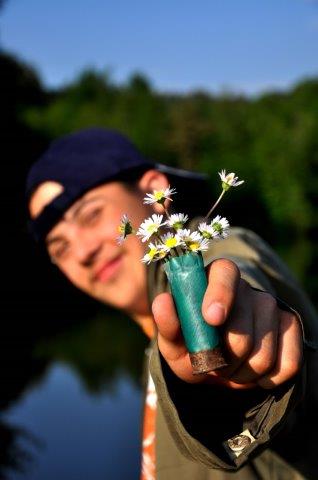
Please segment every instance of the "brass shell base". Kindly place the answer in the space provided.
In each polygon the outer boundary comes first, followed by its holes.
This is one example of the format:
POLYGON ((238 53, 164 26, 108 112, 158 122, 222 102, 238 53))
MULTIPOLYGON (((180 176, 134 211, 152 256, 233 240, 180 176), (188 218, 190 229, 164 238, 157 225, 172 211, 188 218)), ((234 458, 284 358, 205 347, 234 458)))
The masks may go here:
POLYGON ((193 375, 195 375, 209 372, 229 365, 226 361, 223 355, 222 351, 220 347, 216 347, 216 348, 209 350, 202 351, 193 353, 189 353, 193 371, 193 375))

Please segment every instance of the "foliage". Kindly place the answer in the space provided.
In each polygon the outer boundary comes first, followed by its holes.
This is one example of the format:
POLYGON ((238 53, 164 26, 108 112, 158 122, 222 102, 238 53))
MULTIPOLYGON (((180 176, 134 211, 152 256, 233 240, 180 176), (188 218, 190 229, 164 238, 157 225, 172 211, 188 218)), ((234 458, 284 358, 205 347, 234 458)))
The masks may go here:
MULTIPOLYGON (((315 252, 315 245, 307 261, 298 262, 297 257, 288 255, 288 249, 317 233, 318 221, 316 216, 318 179, 317 171, 318 157, 318 78, 306 79, 285 93, 266 93, 255 99, 227 93, 217 96, 201 91, 194 91, 186 95, 158 93, 148 79, 137 71, 123 85, 117 85, 113 82, 109 71, 88 69, 84 71, 71 83, 55 91, 45 91, 33 71, 24 67, 22 79, 27 77, 35 88, 30 90, 29 101, 17 102, 12 99, 15 114, 26 128, 39 138, 50 140, 60 135, 90 126, 103 126, 117 129, 128 135, 145 155, 157 161, 179 167, 208 173, 211 178, 211 190, 215 188, 215 177, 222 168, 233 171, 246 180, 245 188, 238 192, 226 202, 231 213, 230 223, 243 223, 247 227, 255 230, 283 252, 300 278, 305 277, 315 252)), ((27 96, 27 91, 22 81, 20 90, 17 83, 14 92, 21 90, 27 96)), ((219 192, 212 192, 214 197, 219 192)))

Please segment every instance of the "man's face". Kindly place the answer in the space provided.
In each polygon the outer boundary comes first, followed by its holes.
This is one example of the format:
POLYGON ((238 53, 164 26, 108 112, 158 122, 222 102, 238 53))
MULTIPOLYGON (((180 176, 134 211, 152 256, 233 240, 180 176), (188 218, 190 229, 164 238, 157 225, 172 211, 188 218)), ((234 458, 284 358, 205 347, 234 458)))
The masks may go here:
MULTIPOLYGON (((118 245, 117 239, 119 235, 118 228, 122 215, 126 213, 136 230, 144 219, 153 213, 152 207, 143 204, 144 191, 139 190, 130 190, 122 183, 117 181, 105 184, 92 189, 72 205, 65 214, 62 220, 58 222, 48 234, 46 238, 47 247, 49 254, 65 276, 77 287, 98 300, 127 311, 145 314, 149 312, 147 292, 146 266, 140 261, 146 250, 146 246, 136 235, 129 235, 122 245, 118 245)), ((40 211, 48 203, 43 186, 42 190, 36 191, 31 200, 30 209, 40 211)))

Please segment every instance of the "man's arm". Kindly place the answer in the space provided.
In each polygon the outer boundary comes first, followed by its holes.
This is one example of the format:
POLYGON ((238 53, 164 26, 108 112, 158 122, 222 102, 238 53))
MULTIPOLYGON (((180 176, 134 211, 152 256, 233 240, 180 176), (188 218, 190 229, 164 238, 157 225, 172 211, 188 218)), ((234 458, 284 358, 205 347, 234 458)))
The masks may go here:
MULTIPOLYGON (((209 286, 203 304, 203 313, 206 320, 212 324, 221 326, 232 365, 219 371, 197 377, 192 377, 191 366, 182 338, 172 299, 167 292, 157 297, 153 305, 155 319, 158 326, 158 343, 154 349, 150 367, 156 386, 158 395, 172 433, 182 451, 191 458, 217 468, 236 468, 267 445, 270 440, 282 427, 291 411, 304 395, 304 383, 305 359, 303 355, 304 332, 300 316, 279 299, 275 299, 270 276, 264 273, 262 258, 255 256, 253 262, 246 255, 239 255, 239 269, 230 259, 233 253, 241 253, 236 244, 235 252, 231 252, 231 242, 221 247, 228 258, 213 262, 209 272, 209 286), (214 300, 224 306, 223 317, 209 316, 207 306, 214 300), (256 290, 257 287, 266 290, 271 289, 271 295, 265 291, 256 290), (260 258, 258 263, 255 258, 260 258)), ((248 245, 254 253, 261 249, 252 242, 248 245)))

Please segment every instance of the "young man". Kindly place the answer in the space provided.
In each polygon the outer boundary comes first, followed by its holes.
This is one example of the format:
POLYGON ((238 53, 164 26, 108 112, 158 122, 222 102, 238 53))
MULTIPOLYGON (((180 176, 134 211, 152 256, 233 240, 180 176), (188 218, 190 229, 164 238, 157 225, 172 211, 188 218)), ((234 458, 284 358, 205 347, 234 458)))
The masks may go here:
MULTIPOLYGON (((183 479, 268 478, 272 468, 285 470, 287 476, 294 472, 294 466, 266 448, 272 445, 272 439, 288 431, 290 421, 304 394, 305 354, 310 345, 305 336, 305 329, 314 328, 315 314, 308 300, 298 287, 287 268, 274 253, 258 236, 247 230, 236 228, 228 239, 215 243, 204 256, 207 268, 208 284, 202 307, 204 319, 222 330, 229 367, 193 377, 189 357, 184 344, 178 319, 162 268, 158 262, 146 267, 141 261, 147 245, 131 234, 121 246, 117 243, 119 221, 125 212, 136 228, 153 213, 162 213, 162 206, 142 204, 146 193, 167 188, 172 179, 195 178, 193 173, 173 170, 145 159, 125 137, 112 130, 88 129, 58 139, 31 168, 27 179, 26 190, 30 231, 64 275, 77 287, 96 299, 126 312, 139 324, 151 341, 148 351, 150 359, 149 394, 146 399, 144 429, 142 477, 170 480, 181 474, 183 479)), ((201 205, 205 214, 211 205, 201 205)))

